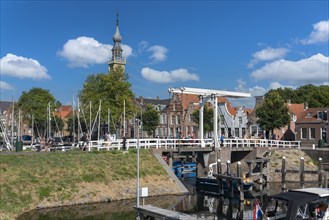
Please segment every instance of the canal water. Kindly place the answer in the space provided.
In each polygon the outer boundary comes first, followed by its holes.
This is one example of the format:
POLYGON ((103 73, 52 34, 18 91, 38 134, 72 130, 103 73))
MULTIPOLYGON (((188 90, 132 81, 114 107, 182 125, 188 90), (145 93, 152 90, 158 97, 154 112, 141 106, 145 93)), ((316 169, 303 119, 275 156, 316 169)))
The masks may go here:
MULTIPOLYGON (((141 201, 141 203, 152 205, 166 209, 173 210, 186 213, 199 219, 224 219, 252 219, 253 211, 253 204, 257 199, 261 205, 265 201, 266 196, 275 194, 281 192, 281 184, 275 183, 269 183, 263 187, 256 185, 254 186, 252 191, 245 193, 245 199, 243 203, 240 203, 238 197, 231 199, 227 197, 219 197, 202 194, 197 192, 194 185, 194 180, 190 181, 183 181, 184 185, 189 189, 190 194, 182 196, 170 196, 148 197, 141 201)), ((34 210, 28 213, 22 215, 17 219, 22 220, 28 219, 31 220, 101 220, 132 220, 136 219, 136 211, 132 208, 136 205, 136 200, 125 200, 115 202, 80 205, 57 208, 34 210)), ((299 184, 287 184, 287 189, 300 188, 299 184)), ((304 187, 312 187, 310 185, 304 187)))

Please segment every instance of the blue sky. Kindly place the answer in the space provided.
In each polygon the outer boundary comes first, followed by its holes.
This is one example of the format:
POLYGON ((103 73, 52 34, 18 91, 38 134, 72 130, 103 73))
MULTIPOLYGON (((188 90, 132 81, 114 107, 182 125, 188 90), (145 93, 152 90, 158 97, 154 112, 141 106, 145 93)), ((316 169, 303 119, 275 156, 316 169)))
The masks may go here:
MULTIPOLYGON (((11 100, 14 95, 16 101, 22 93, 36 87, 47 89, 63 104, 72 104, 72 96, 80 91, 88 75, 107 72, 107 62, 110 58, 117 11, 119 12, 119 29, 122 36, 122 44, 127 61, 126 68, 135 96, 168 98, 168 88, 184 86, 244 92, 248 92, 252 95, 262 95, 271 88, 286 87, 296 88, 301 85, 312 83, 318 85, 329 84, 328 56, 329 22, 328 1, 166 1, 9 1, 1 0, 1 54, 0 73, 1 100, 11 100)), ((253 107, 254 99, 232 100, 233 104, 253 107)))

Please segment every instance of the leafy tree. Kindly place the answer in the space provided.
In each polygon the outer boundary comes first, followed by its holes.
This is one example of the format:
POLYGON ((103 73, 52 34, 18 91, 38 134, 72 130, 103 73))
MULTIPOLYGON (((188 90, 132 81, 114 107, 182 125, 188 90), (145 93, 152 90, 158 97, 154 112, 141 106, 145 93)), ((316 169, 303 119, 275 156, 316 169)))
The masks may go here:
MULTIPOLYGON (((208 108, 206 104, 204 107, 203 114, 204 132, 204 134, 208 133, 212 131, 213 131, 213 110, 212 108, 208 108)), ((197 124, 199 125, 199 110, 196 110, 192 113, 193 117, 193 121, 197 124)))
POLYGON ((61 103, 55 99, 53 95, 47 90, 40 88, 32 88, 27 92, 23 92, 18 101, 17 105, 20 110, 21 108, 24 123, 29 124, 31 127, 32 115, 34 118, 34 134, 42 136, 45 136, 46 132, 48 102, 50 105, 51 110, 52 110, 61 106, 61 103))
MULTIPOLYGON (((89 121, 91 116, 92 122, 96 116, 101 100, 101 111, 100 118, 101 122, 107 122, 108 110, 110 110, 112 119, 118 126, 122 123, 121 119, 123 115, 124 110, 124 100, 125 102, 125 106, 126 118, 131 118, 133 114, 134 110, 134 106, 131 100, 133 99, 134 95, 131 89, 131 85, 128 81, 128 74, 124 74, 123 69, 121 68, 117 68, 109 73, 101 73, 93 75, 88 76, 83 86, 83 88, 80 94, 81 106, 87 121, 89 121), (90 102, 92 107, 91 109, 92 115, 89 114, 90 110, 90 102)), ((114 128, 112 126, 111 130, 114 128)))
POLYGON ((309 107, 311 108, 322 107, 328 107, 329 105, 329 86, 325 85, 317 86, 310 84, 306 85, 304 85, 294 90, 290 88, 279 88, 275 90, 271 90, 268 92, 276 91, 279 93, 283 100, 287 100, 290 99, 292 104, 293 103, 302 103, 307 102, 309 107))
POLYGON ((148 133, 148 135, 150 135, 154 136, 156 127, 159 125, 160 116, 159 111, 158 111, 151 105, 147 105, 146 109, 143 114, 143 130, 147 131, 148 133))
POLYGON ((311 107, 315 107, 313 108, 320 107, 324 107, 329 106, 329 86, 320 86, 320 87, 310 84, 299 87, 296 91, 296 94, 297 98, 296 102, 299 103, 307 102, 310 108, 311 107))
POLYGON ((268 139, 269 130, 273 132, 274 129, 278 129, 288 124, 290 119, 290 117, 288 113, 288 108, 285 104, 285 102, 280 95, 278 91, 272 91, 268 93, 267 93, 264 98, 264 102, 256 109, 256 115, 258 118, 257 122, 260 126, 260 127, 266 131, 266 135, 268 139))

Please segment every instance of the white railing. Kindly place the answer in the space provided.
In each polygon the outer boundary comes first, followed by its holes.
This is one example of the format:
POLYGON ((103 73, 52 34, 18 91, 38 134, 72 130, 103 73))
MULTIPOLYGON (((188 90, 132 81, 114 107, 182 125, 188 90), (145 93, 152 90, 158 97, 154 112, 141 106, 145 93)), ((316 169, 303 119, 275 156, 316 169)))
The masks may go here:
POLYGON ((301 141, 288 141, 278 140, 258 139, 225 139, 223 145, 223 147, 243 147, 241 148, 248 147, 268 147, 287 148, 300 148, 301 144, 301 141))
MULTIPOLYGON (((239 148, 262 147, 292 148, 300 148, 300 141, 286 141, 278 140, 256 139, 225 139, 223 144, 221 147, 239 148)), ((175 149, 179 147, 187 147, 202 148, 201 139, 169 139, 151 138, 149 139, 139 139, 140 143, 139 144, 140 148, 152 148, 159 149, 157 148, 171 149, 175 149)), ((118 150, 123 149, 123 139, 118 139, 113 141, 97 140, 93 141, 89 141, 87 146, 89 151, 93 149, 102 150, 102 149, 109 150, 118 150)), ((137 139, 126 139, 125 147, 127 150, 131 148, 137 148, 137 139)), ((213 139, 203 139, 204 142, 203 147, 210 148, 214 146, 214 142, 213 139)))
MULTIPOLYGON (((153 138, 151 139, 139 139, 139 144, 140 148, 152 148, 159 149, 157 148, 171 149, 175 149, 178 147, 194 147, 196 148, 201 147, 201 139, 167 139, 153 138)), ((89 141, 87 146, 89 151, 92 149, 96 149, 99 150, 103 149, 110 150, 115 149, 120 150, 118 149, 123 149, 123 139, 118 139, 114 141, 107 141, 101 140, 89 141)), ((133 148, 137 148, 137 139, 126 139, 126 143, 125 145, 126 149, 133 148)), ((204 143, 204 147, 212 147, 213 145, 213 139, 203 139, 204 143)))

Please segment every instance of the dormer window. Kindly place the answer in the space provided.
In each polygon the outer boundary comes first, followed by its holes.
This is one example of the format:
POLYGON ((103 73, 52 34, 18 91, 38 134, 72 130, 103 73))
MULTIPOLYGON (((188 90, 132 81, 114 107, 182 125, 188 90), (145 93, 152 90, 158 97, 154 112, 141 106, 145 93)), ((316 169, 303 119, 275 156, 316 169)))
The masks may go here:
POLYGON ((293 114, 292 117, 292 121, 294 121, 294 123, 297 119, 296 115, 293 114))
POLYGON ((312 112, 308 112, 306 117, 309 118, 311 118, 313 114, 312 112))
POLYGON ((327 120, 327 112, 325 111, 321 111, 323 112, 317 112, 317 117, 318 119, 327 120))

